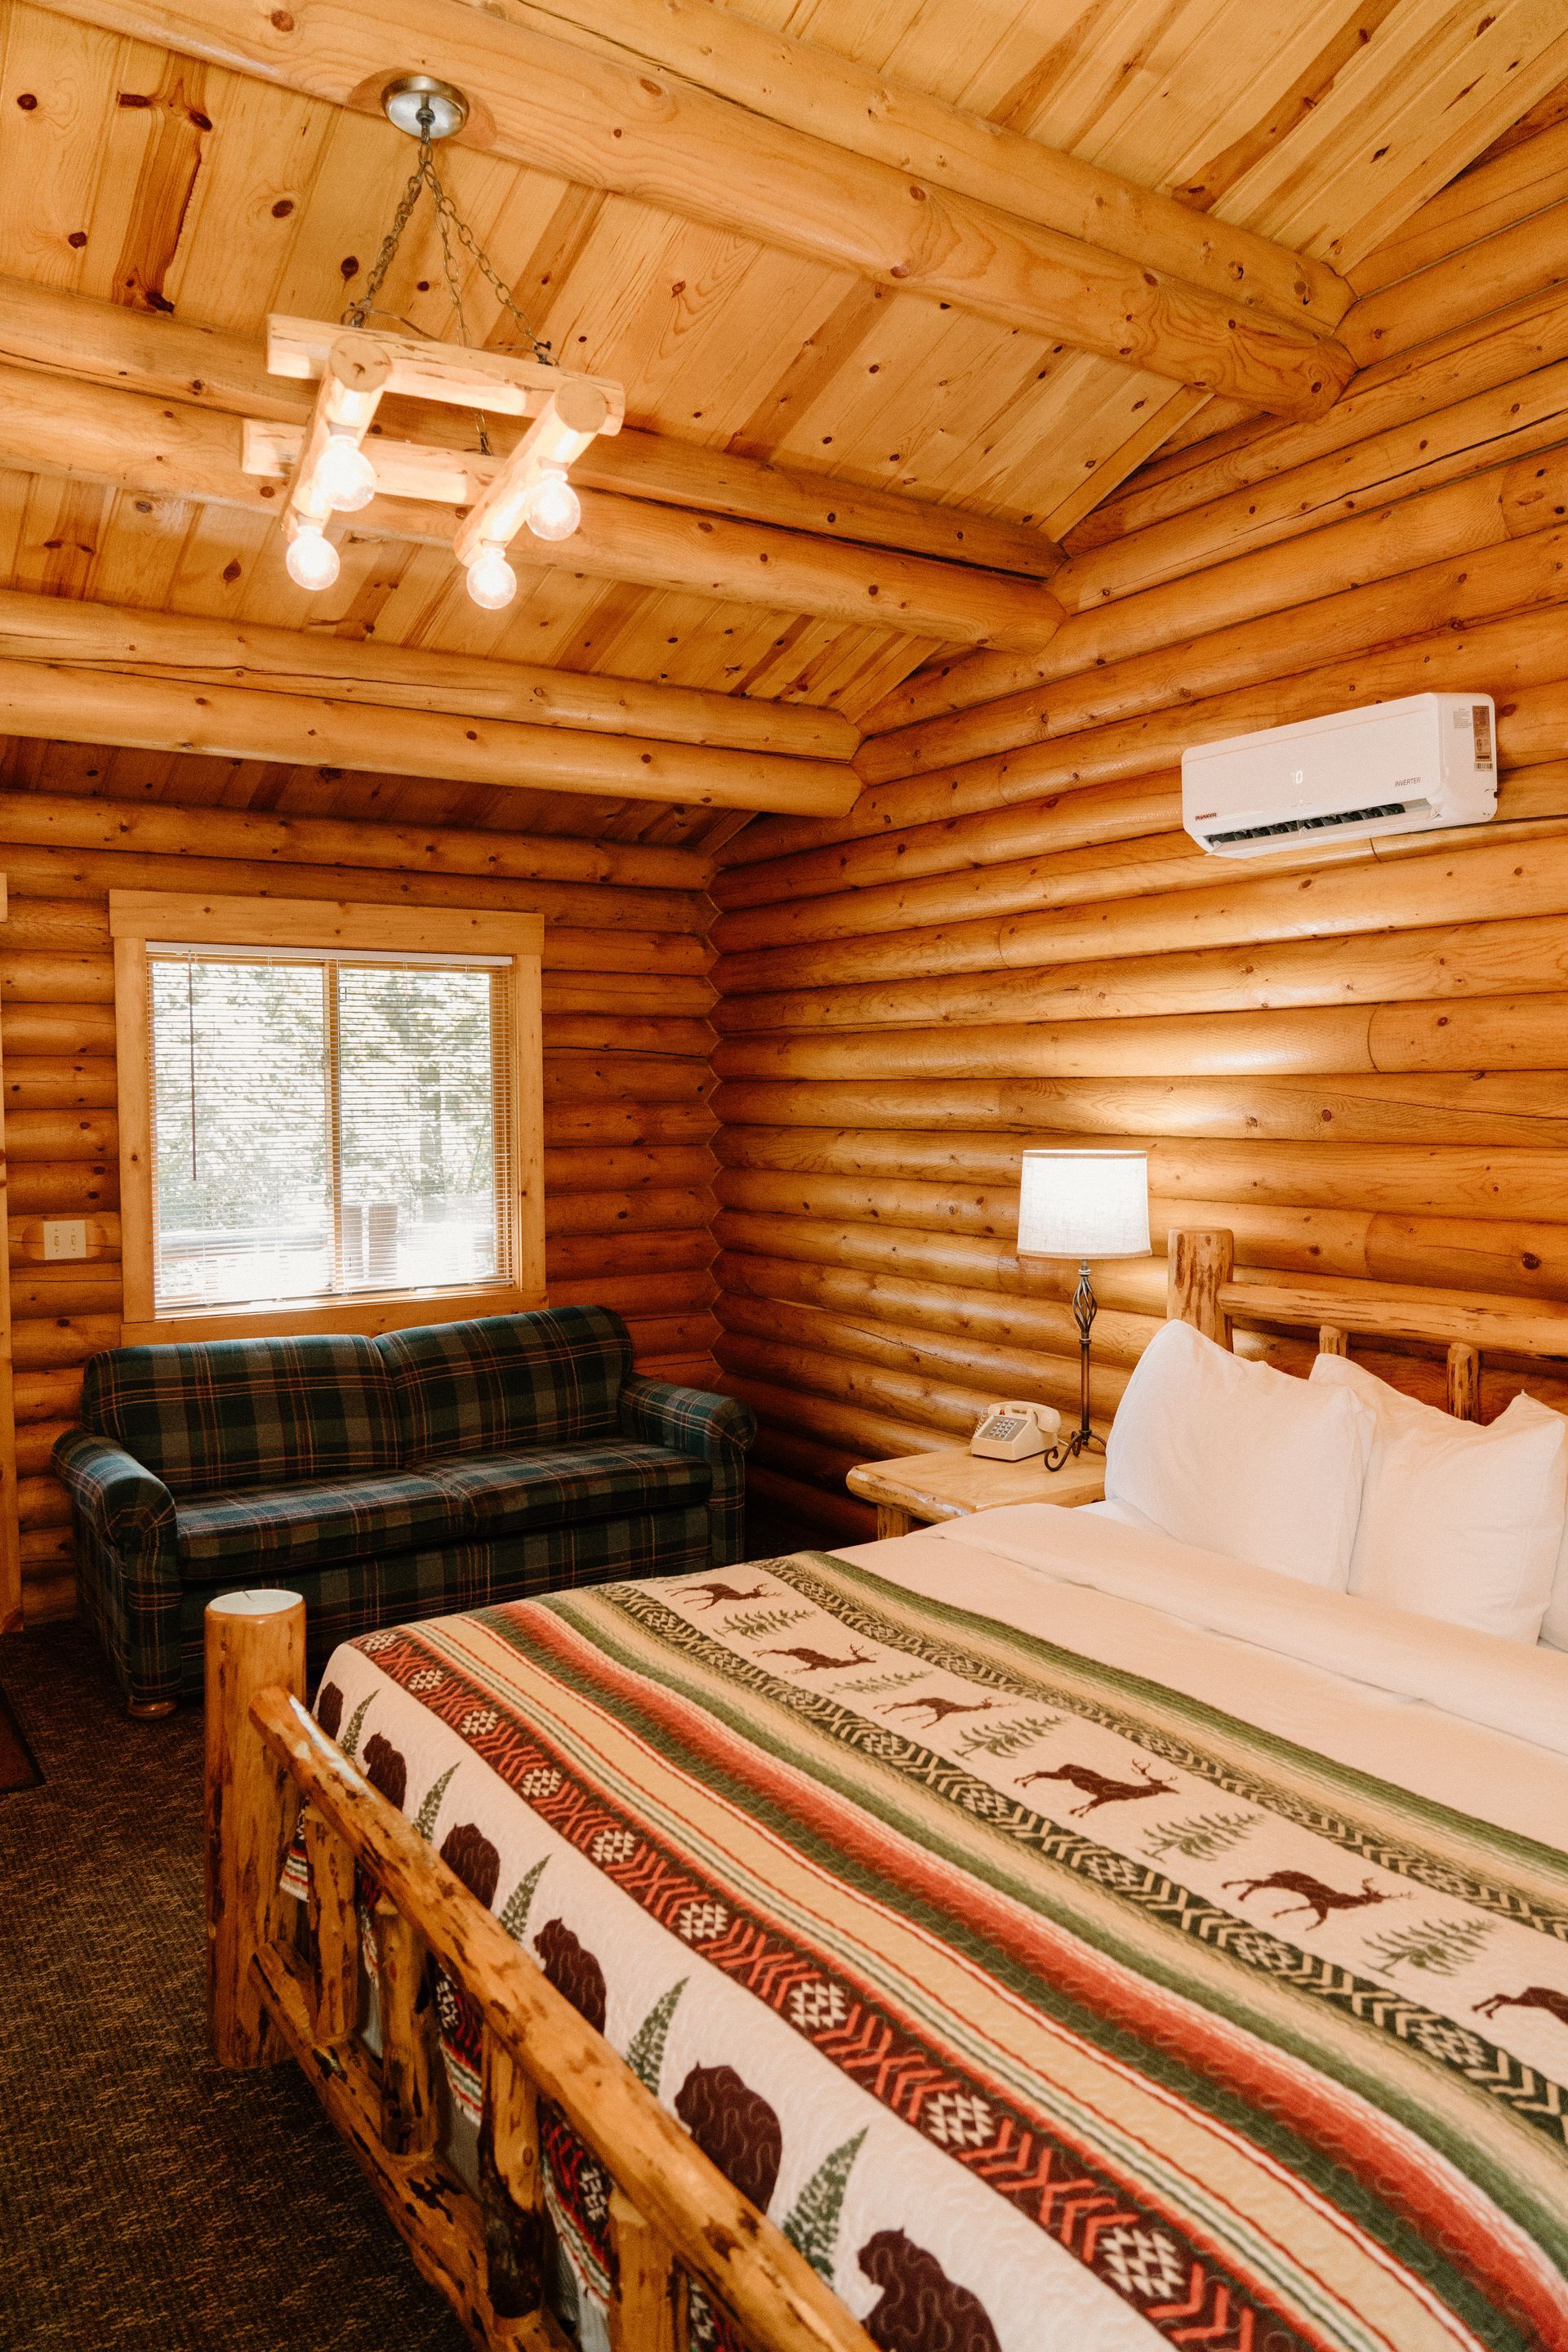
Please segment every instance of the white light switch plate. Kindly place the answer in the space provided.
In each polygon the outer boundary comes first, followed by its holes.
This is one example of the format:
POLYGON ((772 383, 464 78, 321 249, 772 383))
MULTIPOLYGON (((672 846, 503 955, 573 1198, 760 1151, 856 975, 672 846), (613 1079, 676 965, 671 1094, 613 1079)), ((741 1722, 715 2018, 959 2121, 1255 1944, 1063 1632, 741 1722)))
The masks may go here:
POLYGON ((87 1252, 87 1225, 83 1220, 45 1220, 43 1226, 44 1258, 48 1261, 86 1259, 87 1252))

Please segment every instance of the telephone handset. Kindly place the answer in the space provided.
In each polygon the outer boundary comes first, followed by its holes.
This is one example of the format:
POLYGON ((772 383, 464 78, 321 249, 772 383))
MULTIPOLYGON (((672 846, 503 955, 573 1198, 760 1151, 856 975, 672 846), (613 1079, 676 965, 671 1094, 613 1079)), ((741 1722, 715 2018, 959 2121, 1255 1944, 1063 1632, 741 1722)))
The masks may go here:
POLYGON ((1062 1417, 1055 1408, 1026 1402, 1008 1402, 994 1406, 979 1424, 970 1444, 971 1454, 1006 1461, 1022 1461, 1042 1453, 1058 1436, 1062 1417))

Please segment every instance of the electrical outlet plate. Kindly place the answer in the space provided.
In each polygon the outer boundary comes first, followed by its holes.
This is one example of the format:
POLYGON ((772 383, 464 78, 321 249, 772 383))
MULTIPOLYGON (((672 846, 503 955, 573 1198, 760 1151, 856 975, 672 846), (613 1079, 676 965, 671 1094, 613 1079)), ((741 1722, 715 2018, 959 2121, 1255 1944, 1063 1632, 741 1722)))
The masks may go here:
POLYGON ((45 1220, 43 1226, 44 1256, 46 1261, 81 1260, 87 1256, 87 1223, 80 1220, 45 1220))

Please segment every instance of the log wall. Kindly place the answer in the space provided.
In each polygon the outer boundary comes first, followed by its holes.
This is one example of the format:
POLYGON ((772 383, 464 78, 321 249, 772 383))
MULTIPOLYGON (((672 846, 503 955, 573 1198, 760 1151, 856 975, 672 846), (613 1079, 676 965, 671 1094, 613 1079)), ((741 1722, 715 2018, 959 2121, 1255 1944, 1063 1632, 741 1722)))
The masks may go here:
POLYGON ((706 860, 690 852, 621 844, 294 818, 48 796, 0 788, 0 866, 10 887, 10 918, 0 929, 0 1038, 3 1044, 23 1611, 28 1622, 70 1612, 74 1594, 66 1496, 47 1468, 52 1444, 74 1415, 86 1357, 120 1340, 121 1299, 113 982, 107 903, 110 887, 202 890, 532 909, 544 914, 544 1073, 548 1280, 552 1302, 602 1301, 626 1316, 642 1370, 712 1384, 710 1043, 706 860), (63 1265, 42 1263, 42 1220, 58 1215, 89 1221, 89 1259, 63 1265))
MULTIPOLYGON (((1373 270, 1343 332, 1368 364, 1328 417, 1302 426, 1242 425, 1157 461, 1079 528, 1053 584, 1069 616, 1037 656, 978 656, 934 666, 886 698, 858 762, 868 787, 843 820, 761 819, 731 843, 717 885, 720 1348, 727 1382, 762 1414, 761 1491, 827 1533, 870 1532, 842 1485, 853 1461, 963 1441, 990 1400, 1016 1394, 1076 1403, 1071 1267, 1021 1264, 1014 1253, 1018 1155, 1030 1142, 1147 1146, 1157 1254, 1173 1223, 1234 1227, 1242 1275, 1314 1277, 1342 1323, 1371 1288, 1403 1284, 1510 1299, 1568 1300, 1568 311, 1543 257, 1561 251, 1568 214, 1517 171, 1478 226, 1450 193, 1405 234, 1406 259, 1373 270), (1503 782, 1499 822, 1468 832, 1316 849, 1249 866, 1204 857, 1179 830, 1182 746, 1429 688, 1496 696, 1503 782)), ((1107 1417, 1164 1307, 1160 1255, 1100 1270, 1094 1402, 1107 1417)), ((1384 1350, 1368 1360, 1412 1391, 1441 1400, 1443 1367, 1429 1354, 1384 1350)), ((1503 1362, 1487 1370, 1482 1412, 1495 1412, 1522 1375, 1503 1362)), ((1243 1343, 1301 1368, 1303 1342, 1258 1331, 1243 1343)))

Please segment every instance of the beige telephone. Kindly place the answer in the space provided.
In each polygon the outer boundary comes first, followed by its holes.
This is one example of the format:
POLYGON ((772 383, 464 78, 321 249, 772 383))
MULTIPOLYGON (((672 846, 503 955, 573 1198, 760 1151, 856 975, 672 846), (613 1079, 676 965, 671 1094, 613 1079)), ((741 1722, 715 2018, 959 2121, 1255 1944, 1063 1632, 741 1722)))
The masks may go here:
POLYGON ((994 1406, 980 1423, 970 1444, 971 1454, 1006 1461, 1023 1461, 1041 1453, 1058 1437, 1061 1425, 1061 1415, 1055 1408, 1025 1402, 1008 1402, 994 1406))

